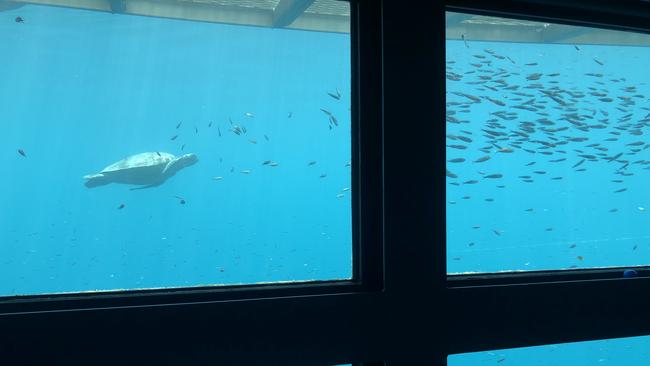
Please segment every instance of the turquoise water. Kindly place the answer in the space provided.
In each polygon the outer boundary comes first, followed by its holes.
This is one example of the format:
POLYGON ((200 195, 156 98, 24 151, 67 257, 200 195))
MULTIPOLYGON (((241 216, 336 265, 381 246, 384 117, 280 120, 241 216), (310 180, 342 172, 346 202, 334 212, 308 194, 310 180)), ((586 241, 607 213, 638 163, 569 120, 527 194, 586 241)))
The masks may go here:
POLYGON ((496 42, 468 42, 448 40, 447 45, 447 197, 448 273, 584 268, 647 265, 650 252, 650 195, 646 189, 650 166, 650 153, 647 135, 650 124, 650 79, 646 70, 647 48, 603 45, 539 44, 496 42))
POLYGON ((0 122, 2 126, 0 164, 3 168, 0 202, 0 296, 60 292, 350 278, 352 272, 350 182, 350 35, 201 23, 29 5, 0 13, 0 122), (166 152, 177 156, 194 152, 199 162, 181 170, 158 187, 131 191, 132 185, 114 184, 88 189, 82 176, 97 173, 114 162, 142 152, 166 152), (322 107, 337 117, 338 127, 332 125, 322 107), (340 101, 327 95, 340 90, 340 101))

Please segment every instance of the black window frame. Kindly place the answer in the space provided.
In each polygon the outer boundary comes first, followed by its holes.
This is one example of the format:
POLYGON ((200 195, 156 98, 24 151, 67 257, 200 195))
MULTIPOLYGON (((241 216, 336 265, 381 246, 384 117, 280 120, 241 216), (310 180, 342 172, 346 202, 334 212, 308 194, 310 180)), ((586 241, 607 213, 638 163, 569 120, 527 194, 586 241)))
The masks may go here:
POLYGON ((546 0, 407 2, 396 0, 352 0, 352 46, 353 196, 355 280, 309 284, 225 287, 218 289, 193 289, 96 295, 36 296, 0 301, 0 357, 21 360, 23 364, 33 364, 37 358, 51 364, 316 365, 351 363, 403 365, 445 365, 448 354, 505 348, 650 334, 650 321, 644 316, 650 304, 650 278, 621 279, 615 271, 551 271, 514 275, 446 276, 446 267, 445 142, 445 11, 452 10, 650 32, 650 3, 622 0, 615 2, 546 0))

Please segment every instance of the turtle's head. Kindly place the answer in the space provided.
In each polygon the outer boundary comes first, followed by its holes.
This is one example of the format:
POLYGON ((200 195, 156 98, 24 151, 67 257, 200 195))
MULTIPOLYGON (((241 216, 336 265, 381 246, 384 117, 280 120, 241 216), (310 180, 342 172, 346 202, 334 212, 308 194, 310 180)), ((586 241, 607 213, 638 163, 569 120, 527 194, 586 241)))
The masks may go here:
POLYGON ((182 168, 187 167, 193 165, 198 162, 198 156, 192 153, 181 155, 178 159, 178 163, 181 169, 182 168))
POLYGON ((174 159, 168 163, 165 167, 162 172, 163 176, 165 176, 165 179, 173 175, 180 170, 184 168, 192 165, 198 162, 198 158, 195 154, 189 153, 191 154, 186 154, 174 159))

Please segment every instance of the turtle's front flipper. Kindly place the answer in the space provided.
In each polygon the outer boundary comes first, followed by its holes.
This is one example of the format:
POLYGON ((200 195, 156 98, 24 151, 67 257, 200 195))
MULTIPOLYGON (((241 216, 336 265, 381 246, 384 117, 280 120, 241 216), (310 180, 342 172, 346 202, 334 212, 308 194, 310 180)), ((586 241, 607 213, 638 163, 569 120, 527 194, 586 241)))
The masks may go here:
POLYGON ((106 175, 100 174, 96 174, 92 175, 87 175, 83 177, 87 181, 83 184, 89 188, 93 188, 99 186, 105 185, 111 183, 111 181, 107 179, 106 175))
POLYGON ((162 182, 154 184, 138 187, 134 188, 130 188, 130 190, 137 190, 151 188, 158 186, 162 184, 162 182))

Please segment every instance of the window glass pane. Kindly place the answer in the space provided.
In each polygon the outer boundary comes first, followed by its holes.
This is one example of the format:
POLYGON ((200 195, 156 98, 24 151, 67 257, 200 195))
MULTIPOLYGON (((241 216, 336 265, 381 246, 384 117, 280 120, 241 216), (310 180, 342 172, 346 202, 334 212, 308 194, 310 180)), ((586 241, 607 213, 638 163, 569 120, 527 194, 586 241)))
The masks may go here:
POLYGON ((650 36, 617 31, 454 13, 448 13, 446 38, 447 136, 447 195, 448 273, 559 269, 645 265, 650 264, 650 234, 647 223, 650 200, 646 186, 650 157, 648 136, 650 123, 650 76, 646 71, 650 36))
POLYGON ((625 365, 646 364, 650 359, 650 336, 612 339, 605 340, 569 343, 483 352, 478 352, 453 355, 448 356, 448 366, 503 365, 541 366, 560 365, 585 366, 590 365, 625 365))
POLYGON ((0 2, 0 121, 3 131, 0 137, 2 174, 0 204, 0 296, 10 295, 291 281, 349 279, 352 272, 351 208, 350 63, 349 3, 320 0, 307 9, 279 9, 276 0, 269 9, 254 9, 255 0, 238 10, 243 16, 225 19, 234 6, 215 6, 202 14, 213 14, 219 22, 181 19, 193 1, 164 2, 179 11, 164 13, 152 0, 150 9, 141 7, 145 2, 126 2, 126 8, 112 12, 0 2), (244 15, 265 12, 268 21, 277 9, 283 24, 246 23, 244 15), (128 13, 166 16, 136 16, 128 13))

